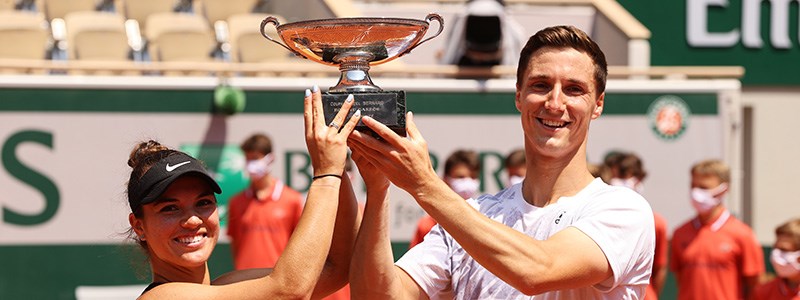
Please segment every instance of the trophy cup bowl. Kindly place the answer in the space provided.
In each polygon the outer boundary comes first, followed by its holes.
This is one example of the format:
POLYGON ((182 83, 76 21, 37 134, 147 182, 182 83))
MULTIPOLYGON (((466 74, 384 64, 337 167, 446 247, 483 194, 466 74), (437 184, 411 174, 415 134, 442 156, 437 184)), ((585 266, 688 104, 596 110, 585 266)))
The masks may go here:
MULTIPOLYGON (((371 66, 388 62, 406 54, 418 46, 439 35, 443 29, 443 19, 439 14, 431 13, 423 20, 399 18, 364 17, 354 18, 338 18, 302 21, 282 24, 273 16, 265 18, 261 24, 261 33, 267 39, 283 47, 298 56, 325 65, 338 66, 341 73, 338 83, 323 94, 323 104, 326 123, 331 121, 349 94, 353 94, 356 100, 350 114, 360 108, 363 115, 369 116, 386 125, 398 134, 405 136, 405 117, 406 107, 404 91, 385 91, 373 83, 368 72, 371 66), (439 23, 438 30, 434 36, 423 39, 431 21, 435 20, 439 23), (283 44, 269 36, 265 31, 268 24, 273 24, 283 44)), ((360 122, 355 129, 363 131, 372 132, 360 122)))

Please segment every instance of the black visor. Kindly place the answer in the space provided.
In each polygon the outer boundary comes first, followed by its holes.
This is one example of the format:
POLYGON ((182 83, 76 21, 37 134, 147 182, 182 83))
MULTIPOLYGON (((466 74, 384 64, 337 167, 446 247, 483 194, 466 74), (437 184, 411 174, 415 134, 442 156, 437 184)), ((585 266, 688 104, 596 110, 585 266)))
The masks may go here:
POLYGON ((139 181, 139 184, 128 190, 128 198, 130 207, 134 212, 136 207, 152 202, 158 198, 169 186, 173 182, 181 176, 189 174, 195 174, 207 180, 216 194, 221 194, 221 188, 199 161, 183 153, 177 153, 163 158, 149 169, 142 177, 139 181))

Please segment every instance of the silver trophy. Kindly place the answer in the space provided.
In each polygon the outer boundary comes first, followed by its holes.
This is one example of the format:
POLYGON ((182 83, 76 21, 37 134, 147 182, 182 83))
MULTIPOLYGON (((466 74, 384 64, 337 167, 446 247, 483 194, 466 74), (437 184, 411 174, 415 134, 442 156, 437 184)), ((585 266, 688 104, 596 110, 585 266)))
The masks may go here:
MULTIPOLYGON (((373 83, 368 72, 371 66, 388 62, 408 53, 421 44, 439 35, 443 29, 443 18, 439 15, 431 12, 424 20, 397 18, 338 18, 303 21, 282 24, 273 16, 268 17, 261 22, 261 33, 265 38, 285 48, 296 55, 325 65, 338 66, 341 73, 338 83, 323 94, 323 102, 326 124, 331 121, 349 93, 355 95, 355 102, 351 114, 357 109, 361 109, 363 115, 371 117, 386 125, 398 134, 405 136, 405 122, 406 104, 404 91, 385 91, 373 83), (282 43, 265 34, 267 24, 274 24, 282 43), (439 23, 438 30, 434 36, 423 39, 430 24, 434 20, 439 23)), ((356 129, 363 131, 371 131, 360 122, 356 129)))

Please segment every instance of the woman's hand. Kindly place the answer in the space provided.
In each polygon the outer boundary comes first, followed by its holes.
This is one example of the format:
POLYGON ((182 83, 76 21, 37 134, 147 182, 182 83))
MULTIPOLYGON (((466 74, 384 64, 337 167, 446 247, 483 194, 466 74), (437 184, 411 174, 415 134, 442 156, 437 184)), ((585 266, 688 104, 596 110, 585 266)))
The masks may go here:
POLYGON ((345 125, 344 121, 354 102, 353 96, 349 95, 330 124, 325 124, 321 94, 318 87, 314 86, 313 90, 306 90, 304 100, 304 112, 305 138, 313 169, 313 176, 328 174, 343 175, 347 153, 347 138, 353 131, 361 116, 360 110, 356 111, 345 125))

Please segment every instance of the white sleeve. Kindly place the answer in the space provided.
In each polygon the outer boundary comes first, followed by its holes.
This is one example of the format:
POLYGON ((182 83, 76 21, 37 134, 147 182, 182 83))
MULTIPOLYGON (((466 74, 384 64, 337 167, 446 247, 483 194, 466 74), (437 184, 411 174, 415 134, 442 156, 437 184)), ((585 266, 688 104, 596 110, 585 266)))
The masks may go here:
POLYGON ((632 191, 624 189, 612 189, 599 195, 590 201, 579 214, 578 220, 572 225, 580 230, 592 239, 603 251, 613 272, 613 280, 606 280, 595 286, 598 290, 607 291, 621 285, 636 285, 643 287, 648 284, 651 272, 654 252, 655 232, 653 213, 647 201, 638 194, 632 191))
POLYGON ((452 247, 455 243, 451 236, 437 223, 424 238, 423 242, 413 247, 400 258, 395 264, 402 269, 426 292, 430 299, 447 298, 452 298, 451 271, 451 267, 452 247))

